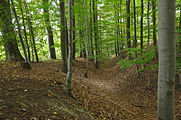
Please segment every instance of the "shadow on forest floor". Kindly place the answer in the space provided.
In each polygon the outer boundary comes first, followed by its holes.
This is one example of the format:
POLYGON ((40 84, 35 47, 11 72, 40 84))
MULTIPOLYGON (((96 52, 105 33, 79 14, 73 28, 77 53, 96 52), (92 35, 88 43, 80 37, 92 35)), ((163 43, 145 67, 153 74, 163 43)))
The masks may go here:
MULTIPOLYGON (((0 119, 9 120, 29 119, 36 120, 38 119, 43 120, 79 119, 78 120, 102 119, 119 120, 156 120, 156 99, 157 77, 157 69, 151 71, 151 89, 146 89, 147 76, 147 72, 142 72, 137 79, 134 65, 123 70, 121 70, 119 65, 115 63, 119 60, 115 59, 105 62, 100 69, 96 69, 91 61, 89 64, 89 71, 88 78, 84 77, 86 62, 86 60, 82 58, 77 58, 73 67, 73 90, 77 100, 74 100, 63 93, 63 86, 65 83, 66 76, 61 72, 61 61, 56 61, 35 63, 31 63, 32 69, 30 70, 22 70, 20 63, 8 62, 0 62, 0 119)), ((177 120, 181 119, 181 92, 176 90, 175 93, 176 102, 175 100, 176 116, 177 120)))

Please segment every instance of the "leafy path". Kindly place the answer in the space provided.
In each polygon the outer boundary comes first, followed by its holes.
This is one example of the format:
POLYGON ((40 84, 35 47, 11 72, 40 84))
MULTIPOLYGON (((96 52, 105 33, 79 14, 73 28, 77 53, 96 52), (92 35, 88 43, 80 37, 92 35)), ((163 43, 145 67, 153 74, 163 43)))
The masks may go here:
MULTIPOLYGON (((103 120, 103 119, 108 120, 152 120, 156 119, 156 102, 157 74, 157 70, 151 71, 151 89, 146 89, 147 72, 142 72, 139 78, 136 78, 135 65, 123 70, 122 71, 117 63, 118 59, 113 59, 103 63, 100 67, 100 69, 95 69, 93 62, 89 62, 89 74, 88 79, 84 77, 86 62, 86 60, 82 58, 78 58, 74 63, 73 70, 73 90, 77 100, 74 100, 65 95, 63 91, 63 85, 65 84, 65 80, 66 76, 61 71, 61 65, 60 61, 51 61, 36 63, 31 63, 33 69, 29 70, 24 70, 21 68, 19 63, 4 62, 0 62, 0 119, 4 119, 25 118, 29 119, 34 117, 41 120, 54 119, 54 120, 65 119, 71 119, 88 120, 92 119, 103 120)), ((176 116, 177 120, 181 120, 181 95, 180 91, 176 91, 176 106, 176 116)))

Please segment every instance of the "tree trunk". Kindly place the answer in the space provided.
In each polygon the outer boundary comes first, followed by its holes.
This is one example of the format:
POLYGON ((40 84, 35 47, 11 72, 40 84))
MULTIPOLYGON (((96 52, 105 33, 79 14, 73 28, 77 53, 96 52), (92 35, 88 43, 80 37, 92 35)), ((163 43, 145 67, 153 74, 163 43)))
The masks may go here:
POLYGON ((54 45, 53 33, 52 28, 50 24, 49 11, 49 7, 48 0, 43 0, 43 6, 44 4, 43 8, 44 12, 45 25, 48 36, 48 43, 49 53, 49 57, 52 59, 56 59, 56 57, 55 48, 53 47, 54 45))
POLYGON ((159 64, 158 83, 158 120, 174 120, 174 92, 175 78, 176 58, 176 39, 175 41, 176 25, 176 0, 158 0, 158 30, 159 50, 159 64))
POLYGON ((130 34, 130 0, 126 0, 126 4, 127 14, 127 47, 130 48, 131 48, 130 34))
POLYGON ((14 5, 13 0, 11 0, 12 7, 15 18, 17 24, 19 37, 20 39, 20 41, 22 45, 24 55, 25 59, 25 63, 29 63, 29 60, 28 59, 26 50, 23 39, 21 32, 20 28, 21 29, 20 23, 19 25, 19 20, 17 15, 16 12, 14 5))
POLYGON ((6 0, 4 0, 0 2, 0 26, 3 38, 4 45, 6 56, 6 60, 13 60, 24 61, 24 59, 20 53, 19 49, 18 48, 16 37, 15 30, 14 32, 14 27, 12 22, 12 18, 10 8, 10 3, 6 0))
POLYGON ((71 97, 75 98, 73 94, 72 87, 72 37, 73 29, 72 31, 73 26, 72 11, 72 0, 68 0, 68 11, 69 23, 69 27, 68 42, 68 49, 69 47, 68 56, 68 69, 66 81, 66 93, 71 97))
POLYGON ((143 19, 144 9, 143 4, 143 0, 141 0, 141 19, 140 24, 141 22, 140 27, 140 39, 141 41, 140 42, 140 47, 142 52, 143 48, 143 19))
POLYGON ((156 9, 155 0, 152 0, 152 12, 153 26, 153 42, 154 46, 157 46, 156 33, 156 9))
POLYGON ((90 53, 91 59, 93 59, 94 53, 93 44, 93 42, 92 37, 93 39, 92 34, 92 9, 91 5, 92 7, 91 2, 90 0, 90 53))
POLYGON ((68 68, 67 63, 67 52, 68 54, 67 47, 68 47, 67 44, 67 37, 68 39, 67 32, 67 28, 65 16, 65 0, 60 0, 60 7, 61 21, 61 48, 62 62, 62 72, 66 74, 67 74, 67 68, 68 70, 67 66, 68 68))
POLYGON ((29 11, 28 7, 26 3, 26 0, 24 0, 24 4, 26 12, 27 19, 28 23, 28 25, 30 32, 32 40, 33 48, 33 49, 35 53, 36 61, 39 62, 39 60, 36 47, 35 39, 32 25, 31 18, 30 20, 31 15, 29 11))
MULTIPOLYGON (((75 60, 76 54, 76 45, 75 41, 76 37, 75 26, 75 14, 73 14, 73 60, 75 60)), ((72 6, 74 6, 74 0, 72 2, 72 6)))
POLYGON ((19 3, 21 11, 23 24, 24 29, 23 29, 25 37, 25 40, 28 52, 28 59, 30 62, 31 57, 29 44, 28 41, 26 29, 24 17, 24 13, 22 7, 21 0, 19 0, 19 3))
POLYGON ((88 67, 89 63, 89 32, 88 23, 88 19, 87 6, 87 1, 85 0, 85 4, 86 14, 86 40, 87 50, 87 54, 86 52, 87 56, 86 65, 86 70, 85 77, 88 78, 88 69, 89 65, 88 67))
POLYGON ((98 65, 98 35, 97 31, 98 33, 97 24, 97 2, 96 4, 95 0, 93 0, 93 16, 94 28, 94 32, 95 46, 95 54, 96 52, 95 59, 95 67, 98 68, 99 68, 98 65))

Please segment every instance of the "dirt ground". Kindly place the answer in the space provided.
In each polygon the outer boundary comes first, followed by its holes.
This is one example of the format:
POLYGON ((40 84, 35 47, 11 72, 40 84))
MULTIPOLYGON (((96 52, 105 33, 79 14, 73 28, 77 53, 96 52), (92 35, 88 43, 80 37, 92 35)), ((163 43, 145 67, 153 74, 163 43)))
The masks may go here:
MULTIPOLYGON (((0 120, 38 120, 91 120, 91 119, 100 120, 156 120, 156 116, 157 102, 156 98, 157 92, 156 93, 157 85, 157 69, 150 71, 150 77, 151 83, 149 89, 146 85, 148 78, 148 73, 147 71, 140 73, 138 78, 136 74, 136 69, 134 65, 123 70, 120 69, 120 65, 116 64, 118 60, 114 59, 108 61, 101 64, 99 69, 95 69, 93 62, 89 62, 89 71, 88 78, 85 78, 85 72, 86 60, 82 58, 78 58, 74 61, 73 72, 73 90, 77 100, 75 100, 69 97, 64 93, 63 87, 65 83, 66 75, 61 72, 61 63, 59 60, 55 61, 49 61, 37 63, 31 63, 32 70, 23 70, 20 63, 10 62, 0 62, 0 120)), ((176 120, 181 120, 181 92, 175 89, 175 114, 176 120)))

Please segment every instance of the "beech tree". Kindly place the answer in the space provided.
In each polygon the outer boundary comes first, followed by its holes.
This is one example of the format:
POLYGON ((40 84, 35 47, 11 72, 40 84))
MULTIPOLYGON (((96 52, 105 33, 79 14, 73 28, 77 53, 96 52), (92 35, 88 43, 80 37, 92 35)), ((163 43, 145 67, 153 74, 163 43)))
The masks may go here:
POLYGON ((176 61, 176 43, 175 39, 176 19, 176 15, 175 10, 176 12, 176 0, 158 0, 158 32, 159 52, 159 64, 158 83, 158 120, 174 120, 174 90, 176 61))
POLYGON ((67 73, 67 43, 68 39, 67 32, 67 24, 66 20, 65 7, 65 0, 60 0, 60 10, 61 24, 61 48, 62 62, 62 73, 63 71, 66 75, 67 73))
POLYGON ((0 29, 3 37, 3 41, 6 55, 6 60, 13 60, 24 61, 24 59, 20 53, 17 43, 16 34, 14 30, 14 26, 12 22, 12 18, 11 14, 10 5, 9 1, 5 0, 1 0, 0 5, 0 29))
POLYGON ((49 5, 48 0, 43 0, 44 8, 43 6, 44 12, 45 26, 47 31, 48 37, 48 43, 49 53, 49 57, 53 59, 56 59, 56 55, 54 45, 53 32, 52 28, 50 24, 49 9, 49 5))
POLYGON ((72 87, 72 56, 73 58, 72 54, 72 50, 73 42, 72 43, 73 35, 72 37, 73 33, 73 28, 72 30, 73 26, 72 11, 72 0, 68 0, 68 18, 69 24, 67 25, 69 25, 68 40, 68 68, 66 80, 66 93, 73 98, 75 98, 73 94, 72 87))

